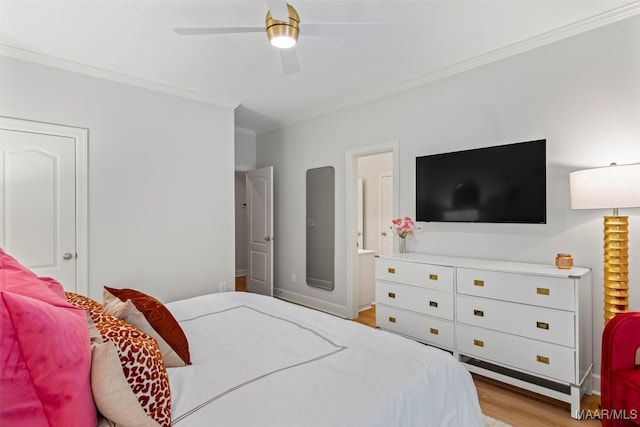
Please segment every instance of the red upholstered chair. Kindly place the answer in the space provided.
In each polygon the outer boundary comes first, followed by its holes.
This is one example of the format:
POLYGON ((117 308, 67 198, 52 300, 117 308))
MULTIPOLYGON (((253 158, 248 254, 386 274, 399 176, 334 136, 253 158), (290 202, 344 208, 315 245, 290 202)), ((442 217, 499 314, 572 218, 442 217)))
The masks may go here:
POLYGON ((619 313, 608 322, 604 329, 602 342, 601 379, 601 418, 603 427, 612 427, 635 426, 640 425, 640 360, 636 360, 638 349, 640 349, 640 312, 619 313))

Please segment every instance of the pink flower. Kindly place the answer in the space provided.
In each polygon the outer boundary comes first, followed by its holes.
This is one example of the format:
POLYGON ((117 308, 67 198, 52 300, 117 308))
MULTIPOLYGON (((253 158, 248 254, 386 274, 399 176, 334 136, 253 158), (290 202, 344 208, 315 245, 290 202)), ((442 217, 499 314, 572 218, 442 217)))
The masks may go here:
POLYGON ((402 218, 397 218, 392 220, 393 227, 396 233, 399 237, 404 239, 409 235, 413 235, 413 231, 414 221, 409 217, 402 218))

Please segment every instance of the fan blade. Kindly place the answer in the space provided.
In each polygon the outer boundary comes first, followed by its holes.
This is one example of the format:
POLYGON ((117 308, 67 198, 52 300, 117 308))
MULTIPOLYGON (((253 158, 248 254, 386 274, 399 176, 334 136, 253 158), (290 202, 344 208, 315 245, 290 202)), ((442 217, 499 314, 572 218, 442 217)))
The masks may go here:
POLYGON ((280 56, 284 74, 288 75, 298 73, 300 70, 299 62, 298 60, 296 51, 292 48, 288 49, 280 49, 280 56))
POLYGON ((197 35, 216 34, 239 33, 246 33, 265 32, 265 27, 213 27, 211 28, 174 28, 174 32, 175 32, 181 35, 197 35))
POLYGON ((393 27, 391 23, 304 23, 299 23, 300 35, 320 36, 347 37, 381 39, 387 38, 391 36, 393 27))
POLYGON ((279 0, 267 0, 266 2, 270 12, 273 19, 285 22, 289 21, 287 2, 279 0))

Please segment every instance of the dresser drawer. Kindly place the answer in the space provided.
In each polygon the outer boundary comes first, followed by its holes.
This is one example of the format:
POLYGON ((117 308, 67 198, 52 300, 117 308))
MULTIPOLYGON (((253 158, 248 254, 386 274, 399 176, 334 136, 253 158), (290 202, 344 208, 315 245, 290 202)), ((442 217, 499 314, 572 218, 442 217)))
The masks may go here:
POLYGON ((410 337, 422 342, 431 344, 438 347, 449 349, 453 349, 454 345, 454 328, 453 323, 442 320, 395 308, 377 304, 376 309, 376 324, 380 328, 410 337))
POLYGON ((504 333, 457 324, 456 329, 456 348, 462 354, 504 365, 511 368, 520 370, 573 384, 577 383, 575 363, 575 351, 570 348, 516 336, 504 333))
POLYGON ((567 311, 543 308, 539 307, 468 296, 458 295, 456 299, 456 321, 474 326, 491 329, 570 347, 575 347, 575 313, 567 311))
POLYGON ((454 294, 415 286, 382 282, 376 282, 376 303, 404 309, 452 321, 454 318, 454 294))
POLYGON ((450 267, 389 259, 376 258, 376 279, 387 281, 407 284, 450 292, 453 292, 454 267, 450 267))
POLYGON ((456 274, 457 289, 458 293, 534 305, 571 311, 575 311, 575 292, 573 279, 499 272, 470 269, 458 268, 456 274))

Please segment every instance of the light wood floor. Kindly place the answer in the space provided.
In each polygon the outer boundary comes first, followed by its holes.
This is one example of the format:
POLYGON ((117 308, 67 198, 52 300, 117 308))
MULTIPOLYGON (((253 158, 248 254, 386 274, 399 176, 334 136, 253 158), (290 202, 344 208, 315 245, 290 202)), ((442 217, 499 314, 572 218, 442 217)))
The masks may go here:
MULTIPOLYGON (((515 427, 601 427, 601 421, 589 419, 577 420, 570 417, 570 409, 568 404, 533 393, 521 390, 478 375, 472 374, 477 389, 481 408, 485 414, 503 421, 515 427)), ((375 307, 368 310, 362 311, 356 321, 370 327, 375 327, 375 307)), ((582 410, 592 409, 597 396, 585 396, 581 403, 582 410)), ((245 277, 239 276, 236 280, 236 291, 246 291, 245 277)))

